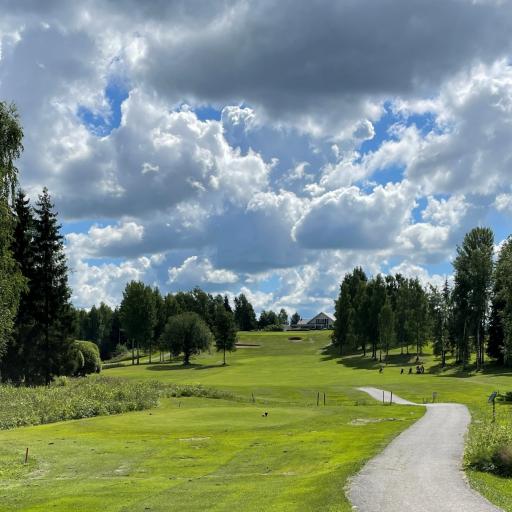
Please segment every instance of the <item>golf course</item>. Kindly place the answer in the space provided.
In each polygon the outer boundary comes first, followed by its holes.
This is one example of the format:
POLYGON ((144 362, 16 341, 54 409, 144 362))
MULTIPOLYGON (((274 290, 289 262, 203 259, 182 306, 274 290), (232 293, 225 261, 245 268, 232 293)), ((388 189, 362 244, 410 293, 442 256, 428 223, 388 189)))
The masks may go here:
MULTIPOLYGON (((426 350, 421 360, 425 367, 425 374, 408 373, 416 358, 393 350, 380 373, 381 364, 359 354, 340 357, 330 351, 330 331, 306 331, 294 333, 239 332, 237 350, 227 356, 227 366, 222 366, 222 354, 213 351, 194 358, 186 368, 179 359, 161 362, 156 354, 151 365, 144 357, 138 366, 126 360, 121 366, 102 371, 104 376, 135 381, 158 381, 163 384, 190 385, 222 391, 219 398, 195 397, 161 397, 158 407, 134 412, 0 431, 0 511, 95 511, 196 511, 200 510, 351 511, 345 491, 350 477, 425 413, 425 407, 381 403, 357 388, 365 385, 387 390, 418 404, 435 401, 465 403, 471 412, 474 425, 491 417, 493 408, 486 401, 491 392, 510 390, 511 375, 489 369, 476 373, 462 373, 459 368, 440 370, 439 361, 426 350), (30 450, 25 464, 26 449, 30 450)), ((512 511, 512 480, 473 470, 466 473, 473 488, 503 510, 512 511)), ((511 406, 497 402, 497 422, 510 421, 511 406)))

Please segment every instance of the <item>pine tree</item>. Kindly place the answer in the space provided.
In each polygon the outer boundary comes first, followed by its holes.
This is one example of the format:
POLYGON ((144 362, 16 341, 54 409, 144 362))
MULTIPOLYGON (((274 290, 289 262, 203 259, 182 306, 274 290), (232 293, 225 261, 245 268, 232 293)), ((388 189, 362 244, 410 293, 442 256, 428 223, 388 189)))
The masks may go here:
POLYGON ((68 286, 67 266, 62 237, 53 204, 45 186, 36 204, 35 213, 33 248, 34 252, 34 266, 30 288, 33 299, 34 325, 31 336, 31 347, 27 358, 30 362, 31 373, 25 377, 32 383, 50 383, 53 377, 72 371, 74 353, 72 343, 73 321, 73 313, 70 301, 70 290, 68 286))

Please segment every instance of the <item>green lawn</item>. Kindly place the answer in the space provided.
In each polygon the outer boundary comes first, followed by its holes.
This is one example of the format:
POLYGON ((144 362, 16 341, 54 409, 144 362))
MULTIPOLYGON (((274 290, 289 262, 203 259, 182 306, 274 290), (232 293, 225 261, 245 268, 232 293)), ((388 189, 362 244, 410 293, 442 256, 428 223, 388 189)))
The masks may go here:
MULTIPOLYGON (((290 342, 287 333, 240 333, 240 341, 260 346, 240 349, 228 357, 228 367, 222 367, 219 353, 205 354, 195 359, 193 368, 184 369, 178 362, 115 368, 105 371, 106 375, 136 379, 151 379, 221 388, 238 396, 234 401, 197 398, 166 399, 154 410, 0 432, 0 510, 115 511, 193 511, 212 510, 275 511, 351 510, 342 492, 347 478, 402 430, 423 413, 420 407, 382 406, 353 388, 367 384, 388 389, 402 396, 420 402, 437 392, 439 400, 466 402, 477 419, 491 412, 485 401, 490 391, 512 389, 510 375, 489 373, 463 377, 450 370, 441 374, 401 375, 399 370, 409 362, 397 353, 381 375, 376 364, 359 356, 349 356, 340 361, 325 351, 329 332, 304 332, 302 341, 290 342), (30 463, 22 465, 25 447, 30 447, 30 463), (321 392, 320 407, 316 406, 317 392, 321 392), (323 406, 324 391, 327 405, 323 406)), ((469 475, 473 485, 507 510, 512 511, 512 481, 474 472, 469 475)), ((427 369, 438 364, 430 355, 423 358, 427 369)))

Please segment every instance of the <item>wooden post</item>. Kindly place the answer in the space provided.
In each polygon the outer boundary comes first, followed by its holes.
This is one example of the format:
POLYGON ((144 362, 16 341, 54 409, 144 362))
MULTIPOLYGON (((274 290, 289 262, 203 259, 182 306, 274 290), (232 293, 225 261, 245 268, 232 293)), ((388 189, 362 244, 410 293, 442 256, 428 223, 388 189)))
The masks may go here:
POLYGON ((385 404, 385 393, 383 389, 382 394, 382 403, 385 404))
POLYGON ((27 446, 25 455, 25 459, 24 463, 27 464, 28 460, 29 453, 29 449, 27 446))
POLYGON ((390 401, 390 406, 392 404, 393 398, 393 393, 391 390, 390 401))
POLYGON ((326 395, 324 391, 323 396, 324 407, 326 404, 326 395))
POLYGON ((320 394, 321 393, 317 392, 317 404, 315 405, 319 406, 319 400, 320 394))

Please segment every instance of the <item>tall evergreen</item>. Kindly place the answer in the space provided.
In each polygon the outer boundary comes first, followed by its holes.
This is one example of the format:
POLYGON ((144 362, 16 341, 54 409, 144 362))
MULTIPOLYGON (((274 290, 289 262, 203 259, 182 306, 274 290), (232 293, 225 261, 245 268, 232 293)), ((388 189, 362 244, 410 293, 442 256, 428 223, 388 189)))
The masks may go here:
POLYGON ((30 370, 25 379, 32 383, 49 383, 54 376, 68 373, 73 362, 73 347, 72 343, 73 323, 73 313, 70 301, 70 290, 68 286, 68 272, 62 236, 52 201, 45 186, 36 204, 35 213, 33 246, 34 258, 34 266, 30 285, 34 318, 34 326, 32 330, 30 352, 26 355, 30 370))
POLYGON ((21 293, 13 334, 0 365, 0 370, 3 378, 15 382, 22 381, 26 370, 24 363, 26 355, 30 353, 30 337, 34 327, 33 296, 31 292, 30 284, 33 279, 34 259, 33 243, 34 233, 34 221, 32 209, 29 204, 29 200, 22 191, 18 190, 16 195, 13 209, 14 215, 14 226, 11 250, 19 269, 26 280, 28 285, 21 293))

